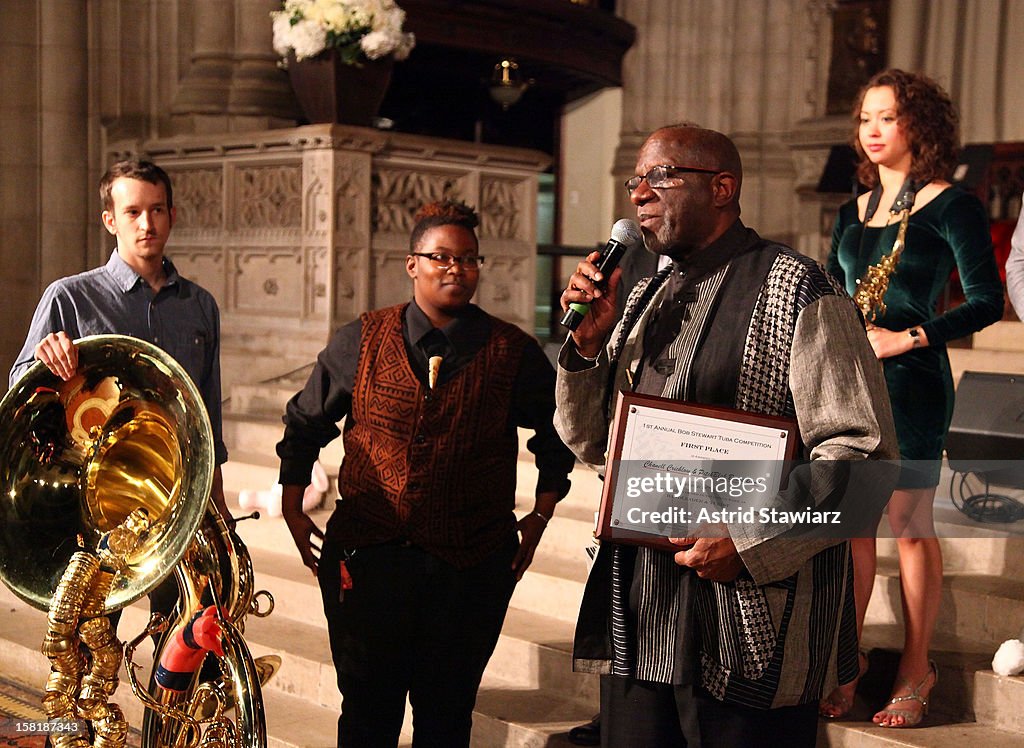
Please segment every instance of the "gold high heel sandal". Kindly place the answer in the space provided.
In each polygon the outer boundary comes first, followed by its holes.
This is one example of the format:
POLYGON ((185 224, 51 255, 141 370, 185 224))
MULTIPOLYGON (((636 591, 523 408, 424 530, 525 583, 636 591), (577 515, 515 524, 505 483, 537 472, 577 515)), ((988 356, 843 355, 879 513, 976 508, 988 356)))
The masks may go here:
POLYGON ((929 661, 929 671, 915 687, 904 678, 898 686, 911 688, 910 693, 892 697, 884 708, 876 714, 873 720, 878 726, 893 728, 912 728, 918 726, 928 712, 929 704, 929 698, 921 695, 921 691, 932 677, 932 682, 927 695, 930 696, 931 690, 937 685, 938 679, 937 667, 934 661, 929 661), (911 701, 917 701, 922 707, 918 710, 892 708, 896 705, 911 701), (895 717, 903 717, 904 721, 902 724, 883 724, 878 718, 895 717))

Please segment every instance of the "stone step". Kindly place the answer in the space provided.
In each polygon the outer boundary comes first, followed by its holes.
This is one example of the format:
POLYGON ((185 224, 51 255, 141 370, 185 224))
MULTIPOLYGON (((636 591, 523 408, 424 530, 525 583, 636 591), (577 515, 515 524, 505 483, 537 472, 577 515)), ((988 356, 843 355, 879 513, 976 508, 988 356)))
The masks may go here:
MULTIPOLYGON (((230 462, 251 462, 258 465, 279 467, 279 461, 276 455, 276 445, 281 440, 284 428, 279 415, 255 415, 226 412, 223 417, 224 442, 228 445, 230 462)), ((562 502, 569 504, 577 501, 593 505, 592 511, 596 510, 600 500, 602 483, 595 473, 578 463, 570 477, 573 484, 571 492, 562 502)), ((526 443, 532 433, 522 428, 519 432, 518 486, 524 493, 532 496, 536 485, 537 475, 533 454, 526 449, 526 443)), ((344 454, 342 439, 338 437, 320 451, 320 462, 331 476, 336 476, 344 454)))
MULTIPOLYGON (((336 745, 337 706, 325 707, 268 687, 263 693, 263 701, 267 722, 268 748, 327 748, 336 745)), ((40 706, 49 666, 39 649, 45 624, 45 614, 30 608, 21 609, 11 606, 4 599, 4 616, 0 617, 0 638, 4 643, 0 650, 0 670, 5 677, 19 683, 38 697, 40 706)), ((110 701, 121 706, 130 727, 137 734, 128 741, 130 745, 138 745, 139 739, 137 732, 142 727, 143 707, 130 691, 122 669, 120 686, 110 701)), ((148 652, 143 656, 137 657, 137 661, 148 669, 151 664, 151 656, 148 652)), ((411 724, 405 732, 401 746, 411 746, 411 724)))
MULTIPOLYGON (((602 485, 594 473, 578 465, 572 475, 573 487, 568 495, 558 506, 545 534, 540 547, 545 554, 556 556, 570 562, 586 561, 585 549, 593 542, 594 515, 599 498, 594 502, 586 493, 602 485)), ((225 492, 229 505, 236 517, 249 512, 237 506, 238 493, 243 490, 269 491, 276 484, 278 477, 278 460, 236 449, 231 454, 232 459, 222 466, 225 492)), ((239 527, 240 535, 246 543, 277 549, 291 547, 291 539, 283 522, 271 523, 272 518, 265 512, 258 522, 244 522, 239 527)), ((532 510, 537 473, 530 454, 525 462, 520 459, 517 502, 517 514, 521 516, 532 510)), ((336 468, 324 464, 332 484, 322 507, 331 509, 336 498, 336 468)), ((317 517, 317 524, 323 529, 330 512, 317 517)))
MULTIPOLYGON (((1024 620, 1024 615, 1015 619, 1002 614, 1012 611, 1024 612, 1019 579, 1021 538, 985 528, 969 529, 989 537, 944 537, 941 541, 946 556, 947 598, 940 626, 958 626, 950 605, 966 604, 969 608, 960 615, 963 630, 984 634, 984 641, 996 644, 1016 634, 1014 620, 1024 620), (979 585, 984 585, 991 598, 977 592, 979 585), (982 623, 985 615, 992 617, 990 622, 982 623)), ((516 606, 571 623, 575 621, 586 573, 585 547, 590 542, 592 527, 579 517, 591 513, 572 500, 560 506, 539 547, 534 565, 516 591, 514 601, 516 606)), ((291 564, 300 576, 308 574, 297 562, 286 527, 281 519, 265 518, 257 522, 243 522, 238 531, 256 555, 262 546, 286 557, 275 556, 268 566, 276 574, 291 564)), ((871 620, 888 623, 898 619, 900 609, 895 564, 895 540, 882 538, 878 541, 881 560, 878 588, 872 601, 871 620)), ((314 515, 314 520, 323 528, 329 513, 325 511, 314 515)), ((966 534, 966 529, 947 529, 940 525, 940 533, 966 534)), ((234 474, 234 468, 225 468, 226 477, 234 474)))
MULTIPOLYGON (((517 586, 501 639, 492 662, 495 674, 504 679, 525 682, 531 677, 539 688, 549 685, 556 679, 560 691, 596 704, 597 694, 596 679, 573 674, 571 670, 571 642, 586 573, 585 555, 573 544, 574 559, 556 551, 544 551, 549 545, 558 548, 546 539, 541 542, 533 564, 517 586)), ((299 560, 286 525, 280 517, 240 522, 237 529, 252 557, 257 589, 268 589, 276 600, 275 612, 270 618, 251 622, 253 627, 272 626, 275 620, 295 621, 325 629, 320 593, 315 579, 299 560)), ((325 510, 312 513, 311 518, 322 528, 330 512, 325 510)), ((552 533, 561 526, 552 519, 552 533)), ((582 525, 566 519, 564 525, 582 525)), ((325 645, 323 662, 329 663, 325 645)))
MULTIPOLYGON (((282 658, 282 668, 264 689, 267 694, 277 692, 301 699, 306 703, 336 709, 339 701, 325 628, 282 618, 275 613, 263 620, 249 615, 245 621, 245 639, 254 657, 269 654, 279 654, 282 658)), ((44 684, 49 665, 39 650, 46 628, 46 614, 23 603, 4 587, 0 592, 0 602, 5 612, 0 628, 0 634, 8 645, 4 650, 3 670, 24 682, 44 684)), ((149 602, 145 599, 123 609, 117 635, 123 640, 131 639, 146 626, 149 618, 149 602)), ((152 665, 152 643, 147 639, 136 649, 135 660, 147 675, 152 665)), ((122 671, 122 683, 117 697, 125 702, 134 701, 122 671)), ((136 714, 141 719, 141 704, 136 714)))
MULTIPOLYGON (((943 551, 943 566, 946 571, 990 574, 1024 581, 1024 545, 1024 523, 982 523, 965 515, 956 505, 973 494, 985 492, 983 483, 973 477, 963 485, 960 473, 955 473, 944 464, 934 500, 935 531, 943 551)), ((892 538, 887 519, 883 516, 878 529, 878 551, 880 556, 897 559, 896 543, 892 538)), ((991 490, 1024 504, 1024 489, 994 486, 991 490)))
POLYGON ((253 383, 235 384, 230 390, 230 408, 233 413, 260 415, 281 415, 288 400, 303 388, 313 368, 312 363, 297 368, 283 375, 267 380, 253 383))
MULTIPOLYGON (((278 482, 279 474, 279 460, 273 455, 264 457, 239 450, 235 450, 230 453, 230 459, 221 466, 224 483, 224 489, 230 506, 241 490, 269 490, 278 482)), ((328 473, 333 480, 337 477, 328 473)))
POLYGON ((971 371, 1016 374, 1024 373, 1024 352, 1013 350, 997 350, 973 348, 949 348, 948 350, 953 381, 958 384, 964 371, 971 371))
MULTIPOLYGON (((514 610, 509 615, 507 631, 492 662, 489 677, 507 685, 484 684, 475 724, 474 745, 563 745, 561 736, 569 727, 584 722, 596 708, 596 685, 589 685, 566 705, 566 687, 560 673, 568 670, 569 625, 544 630, 514 610), (534 653, 540 669, 531 669, 521 648, 533 641, 549 641, 549 650, 534 653), (520 667, 534 674, 524 682, 520 667), (513 631, 519 642, 507 643, 513 631)), ((1024 678, 1001 678, 979 668, 991 659, 991 651, 984 651, 977 640, 962 638, 948 641, 938 635, 933 653, 940 667, 940 680, 935 692, 935 712, 924 729, 913 731, 886 730, 868 724, 869 710, 861 719, 823 727, 822 745, 852 746, 861 745, 952 745, 952 741, 969 735, 990 741, 991 746, 1020 745, 1006 740, 1005 730, 1017 730, 1016 741, 1021 741, 1019 707, 1024 678), (975 725, 950 724, 974 716, 997 730, 980 731, 975 725), (918 733, 931 735, 929 742, 916 742, 918 733)), ((336 711, 316 703, 326 696, 310 697, 307 681, 333 682, 333 676, 323 639, 308 625, 297 628, 285 620, 281 627, 289 642, 286 648, 263 645, 280 611, 265 620, 249 618, 247 637, 255 655, 271 651, 285 651, 286 665, 267 689, 266 700, 273 745, 320 745, 311 729, 319 722, 320 739, 331 742, 336 711), (297 734, 290 728, 279 728, 279 717, 289 719, 300 713, 306 732, 297 734)), ((38 652, 38 633, 44 625, 43 614, 23 606, 6 590, 0 626, 3 638, 21 645, 0 647, 0 665, 5 673, 20 679, 12 658, 30 662, 34 672, 45 672, 45 661, 38 652)), ((867 626, 866 645, 872 648, 872 674, 885 669, 885 658, 889 659, 889 676, 883 677, 876 703, 883 702, 899 650, 899 626, 867 626)), ((144 621, 145 611, 137 605, 125 612, 124 630, 133 630, 144 621)), ((116 697, 127 707, 128 697, 116 697)), ((328 691, 326 700, 338 697, 328 691)))
POLYGON ((1024 676, 1001 676, 988 669, 974 672, 974 683, 975 689, 974 708, 977 721, 1001 730, 1009 731, 1024 735, 1024 711, 1021 707, 1024 703, 1024 676))
MULTIPOLYGON (((949 543, 947 569, 1011 575, 1024 581, 1024 554, 1015 553, 1016 541, 1024 537, 1024 522, 1006 524, 980 523, 964 515, 953 502, 950 483, 955 474, 944 465, 934 503, 937 534, 943 541, 966 539, 972 541, 959 548, 949 543)), ((588 527, 586 541, 590 540, 595 514, 599 510, 604 484, 597 473, 578 463, 570 475, 572 486, 569 493, 559 504, 555 517, 583 522, 588 527)), ((242 474, 252 469, 241 465, 273 468, 255 472, 259 477, 259 483, 250 478, 238 483, 234 488, 270 487, 276 480, 279 463, 273 450, 256 452, 242 448, 231 450, 231 460, 225 466, 225 488, 230 491, 234 482, 229 471, 242 474)), ((518 474, 517 491, 520 496, 520 509, 529 509, 537 477, 533 456, 523 448, 517 466, 518 474)), ((895 557, 889 529, 887 520, 883 516, 879 526, 880 550, 884 555, 895 557)), ((339 449, 332 454, 329 447, 322 456, 321 462, 333 480, 343 454, 338 440, 339 449)), ((1001 487, 992 487, 999 492, 1024 503, 1024 489, 1001 487)), ((972 485, 967 493, 982 490, 981 484, 972 485)))
MULTIPOLYGON (((989 524, 980 524, 968 518, 952 506, 946 489, 937 496, 935 505, 936 529, 943 551, 946 571, 996 575, 1024 581, 1024 536, 1020 527, 989 524)), ((570 560, 585 559, 584 550, 592 541, 595 513, 599 505, 602 483, 594 472, 578 464, 571 476, 573 485, 568 496, 560 503, 541 544, 544 553, 570 560)), ((223 466, 225 489, 229 502, 236 501, 238 492, 243 489, 270 490, 279 476, 277 459, 237 450, 232 452, 232 459, 223 466)), ((532 489, 537 478, 531 457, 519 462, 518 511, 523 513, 532 509, 532 489)), ((879 524, 878 552, 881 557, 897 559, 896 542, 891 535, 884 517, 879 524)), ((282 524, 273 541, 276 546, 291 540, 282 524)), ((332 507, 336 494, 333 484, 324 507, 332 507)), ((336 469, 325 465, 329 475, 336 469)), ((945 479, 940 486, 949 486, 945 479)), ((256 526, 242 524, 255 530, 256 526)), ((329 515, 324 515, 321 526, 329 515)))
POLYGON ((269 460, 276 456, 275 447, 282 437, 284 428, 280 416, 247 414, 240 414, 228 409, 223 414, 223 437, 231 456, 236 450, 252 455, 264 455, 269 460))
POLYGON ((249 552, 253 563, 256 588, 269 590, 275 601, 274 615, 292 621, 309 622, 322 628, 327 627, 323 617, 323 608, 319 588, 309 569, 302 565, 297 552, 292 545, 276 553, 260 548, 249 546, 249 552))
MULTIPOLYGON (((338 712, 336 706, 329 707, 319 706, 301 698, 283 693, 264 693, 268 736, 267 748, 333 748, 337 743, 337 722, 338 712)), ((399 744, 411 746, 411 739, 399 744)))
MULTIPOLYGON (((936 663, 939 679, 933 690, 931 716, 942 717, 937 721, 975 721, 979 710, 979 694, 976 681, 976 674, 990 669, 994 649, 972 639, 938 632, 933 638, 930 657, 936 663)), ((869 721, 872 714, 883 706, 889 697, 895 678, 903 645, 904 631, 900 624, 869 624, 865 626, 862 648, 869 656, 869 668, 858 687, 855 716, 869 721)))
MULTIPOLYGON (((1007 524, 978 522, 964 514, 953 501, 952 492, 958 492, 957 502, 961 502, 975 492, 983 492, 982 483, 971 480, 960 497, 960 481, 948 467, 944 465, 933 505, 936 535, 942 549, 944 570, 949 571, 988 574, 1024 580, 1024 533, 1020 522, 1007 524)), ((896 542, 892 537, 887 518, 882 517, 878 530, 878 554, 893 559, 898 559, 896 542)), ((1024 490, 998 487, 992 487, 994 491, 1024 502, 1024 490)))
MULTIPOLYGON (((558 508, 549 523, 538 548, 547 556, 557 558, 571 565, 581 565, 582 574, 586 575, 587 557, 585 549, 593 544, 594 523, 592 517, 588 520, 576 519, 572 507, 562 506, 558 508)), ((528 508, 521 501, 518 514, 524 514, 528 508)))
POLYGON ((542 542, 529 569, 517 585, 512 597, 511 605, 562 621, 575 626, 578 615, 586 577, 586 563, 584 557, 574 561, 547 553, 542 542))
MULTIPOLYGON (((274 332, 269 334, 224 334, 221 340, 221 363, 222 387, 224 395, 230 397, 236 386, 252 383, 276 381, 308 366, 322 347, 322 340, 293 335, 274 332)), ((295 391, 301 388, 303 381, 295 387, 295 391)))
POLYGON ((896 729, 879 727, 870 722, 823 722, 819 723, 818 748, 962 748, 966 746, 983 746, 987 748, 1020 748, 1022 739, 1021 734, 1002 731, 987 725, 976 723, 935 724, 930 721, 914 729, 896 729))
MULTIPOLYGON (((1017 552, 1024 533, 1021 523, 1005 525, 979 523, 967 517, 956 508, 951 497, 951 471, 944 466, 935 501, 937 532, 942 541, 946 570, 1003 575, 1024 581, 1024 553, 1017 552)), ((559 552, 564 556, 572 557, 591 541, 594 516, 600 504, 603 483, 594 471, 577 464, 571 475, 572 487, 558 507, 551 531, 546 534, 545 545, 550 549, 552 540, 556 540, 559 552), (566 519, 582 524, 564 525, 566 519)), ((224 466, 226 489, 231 497, 242 489, 268 490, 277 482, 278 460, 268 439, 252 438, 254 420, 232 418, 225 421, 225 430, 242 429, 234 435, 239 445, 232 447, 231 461, 224 466)), ((537 474, 533 458, 524 448, 518 464, 519 507, 526 512, 530 507, 537 474)), ((322 453, 322 464, 334 481, 343 453, 340 440, 336 440, 322 453)), ((879 554, 884 557, 896 558, 895 542, 888 537, 888 522, 883 518, 880 524, 879 554)), ((262 419, 262 428, 272 429, 274 441, 280 437, 280 424, 274 419, 262 419)), ((999 488, 1000 492, 1024 502, 1024 490, 999 488)), ((527 432, 523 431, 521 444, 525 445, 527 432)), ((332 488, 329 499, 337 497, 332 488)))
MULTIPOLYGON (((488 668, 474 717, 473 746, 516 745, 565 745, 552 737, 589 718, 598 707, 597 677, 570 674, 570 632, 564 625, 510 608, 504 631, 488 668), (508 742, 496 742, 498 734, 508 735, 508 742)), ((277 617, 276 613, 265 619, 248 617, 245 638, 253 655, 279 654, 283 661, 281 669, 263 691, 271 746, 333 746, 339 698, 324 628, 277 617)), ((45 614, 19 602, 6 589, 0 602, 5 609, 0 628, 6 646, 0 647, 0 665, 5 675, 28 685, 44 683, 49 664, 38 650, 45 624, 45 614)), ((119 628, 123 637, 140 630, 148 618, 148 604, 142 601, 124 610, 119 628)), ((122 675, 122 684, 112 700, 121 705, 131 725, 141 725, 143 707, 131 694, 122 675)), ((136 652, 136 661, 146 673, 151 665, 151 647, 147 641, 136 652)), ((411 719, 407 712, 405 737, 411 736, 411 719)))
POLYGON ((496 748, 503 745, 512 748, 553 748, 572 745, 566 735, 569 729, 590 720, 597 709, 597 702, 587 705, 566 698, 559 692, 546 689, 535 689, 502 681, 485 674, 474 710, 471 744, 472 748, 496 748))
POLYGON ((283 387, 270 384, 237 384, 232 386, 227 412, 237 415, 280 418, 285 413, 285 405, 291 396, 297 392, 299 388, 283 387))
MULTIPOLYGON (((986 537, 951 537, 945 534, 945 529, 940 525, 937 530, 943 557, 943 567, 945 571, 997 576, 1015 579, 1024 579, 1024 538, 1017 536, 1003 536, 996 534, 986 537)), ((880 558, 898 559, 896 539, 880 537, 877 542, 877 551, 880 558)))
MULTIPOLYGON (((591 715, 599 703, 597 677, 574 674, 571 667, 571 642, 586 570, 585 556, 575 542, 571 546, 576 559, 570 559, 557 552, 545 554, 546 540, 541 543, 533 565, 516 588, 501 636, 488 668, 488 673, 523 687, 557 690, 564 697, 585 704, 591 715)), ((321 629, 320 639, 326 636, 320 594, 314 578, 300 562, 284 522, 277 517, 239 523, 238 532, 249 548, 253 561, 257 587, 269 589, 276 599, 276 610, 270 618, 250 623, 254 634, 262 627, 283 626, 294 619, 321 629)), ((324 643, 319 664, 328 670, 330 678, 319 686, 320 699, 325 692, 336 698, 328 649, 324 643)), ((580 536, 582 523, 566 520, 557 523, 553 520, 552 532, 567 524, 580 536)), ((327 510, 310 515, 322 528, 329 514, 327 510)), ((297 676, 307 682, 310 674, 297 676)))
MULTIPOLYGON (((539 552, 546 556, 555 557, 571 565, 586 564, 587 558, 585 549, 593 543, 593 519, 575 519, 589 513, 561 505, 550 520, 541 541, 539 552)), ((238 525, 239 535, 247 545, 287 552, 291 549, 292 541, 284 520, 262 511, 258 521, 246 520, 238 525)), ((230 486, 243 485, 250 489, 268 490, 277 477, 276 468, 239 468, 238 464, 228 463, 224 467, 226 498, 234 516, 241 516, 251 511, 237 506, 238 491, 230 486)), ((333 485, 320 509, 311 514, 323 530, 337 497, 333 485)), ((516 514, 521 517, 533 509, 533 497, 519 495, 517 501, 516 514)))
MULTIPOLYGON (((555 621, 512 608, 488 670, 489 675, 523 688, 555 692, 590 709, 596 708, 598 693, 597 678, 570 673, 572 624, 555 621)), ((1003 729, 1017 729, 1021 718, 1015 709, 1008 710, 1001 705, 1014 704, 1024 688, 1024 679, 1000 678, 987 670, 994 648, 986 649, 977 640, 937 634, 932 654, 939 666, 940 679, 935 691, 935 711, 948 720, 986 720, 1003 729)), ((255 655, 279 652, 287 664, 270 687, 326 706, 338 701, 321 617, 314 623, 298 623, 279 617, 280 609, 267 619, 250 619, 246 636, 255 655)), ((874 708, 883 703, 893 680, 903 631, 896 625, 881 626, 868 624, 864 645, 872 651, 872 669, 861 686, 874 687, 874 708)))
MULTIPOLYGON (((515 607, 575 625, 586 575, 586 562, 582 556, 575 561, 546 552, 543 540, 530 568, 516 587, 511 604, 515 607)), ((284 617, 308 620, 309 611, 320 611, 322 607, 319 591, 311 574, 300 562, 289 537, 287 546, 280 545, 282 553, 255 546, 249 546, 256 576, 257 588, 267 588, 275 598, 278 613, 284 617)))
MULTIPOLYGON (((973 640, 993 651, 1002 641, 1019 636, 1024 616, 1024 582, 990 575, 961 572, 945 572, 936 632, 973 640)), ((892 559, 880 558, 874 589, 867 611, 866 624, 890 624, 902 621, 898 567, 892 559)))
POLYGON ((921 727, 906 730, 882 728, 873 724, 871 717, 889 698, 902 646, 903 631, 901 626, 867 624, 865 628, 863 647, 869 654, 869 668, 859 685, 850 718, 835 722, 822 722, 819 732, 818 746, 886 748, 898 746, 944 747, 963 746, 965 740, 984 741, 985 748, 999 748, 1024 745, 1024 722, 1021 718, 1020 701, 1024 692, 1024 678, 1000 678, 989 670, 993 650, 971 638, 936 634, 930 654, 937 666, 939 679, 930 696, 930 711, 921 727))
MULTIPOLYGON (((246 455, 248 459, 257 459, 259 464, 279 464, 276 457, 276 445, 282 439, 284 427, 280 415, 241 415, 230 411, 224 413, 222 423, 224 441, 228 446, 230 457, 237 451, 246 455)), ((325 468, 329 465, 335 472, 343 455, 342 441, 339 437, 321 451, 320 458, 325 468)))
MULTIPOLYGON (((519 583, 513 595, 506 634, 514 641, 508 644, 515 647, 516 658, 527 654, 545 665, 545 670, 535 676, 541 678, 560 670, 570 683, 563 684, 571 693, 590 686, 577 685, 578 677, 571 674, 570 645, 582 593, 585 568, 582 559, 575 566, 562 559, 544 556, 538 552, 533 564, 519 583), (534 653, 528 652, 530 641, 543 648, 534 653), (558 658, 559 667, 551 667, 550 663, 558 658)), ((312 575, 299 561, 297 553, 278 553, 250 546, 257 588, 269 590, 275 600, 275 612, 268 621, 276 618, 304 622, 325 629, 320 592, 312 575)), ((513 666, 518 670, 528 664, 521 659, 513 666)), ((586 699, 597 691, 586 691, 586 699)), ((263 625, 265 621, 256 621, 253 626, 263 625)))
MULTIPOLYGON (((976 350, 986 350, 1014 352, 1024 354, 1024 322, 1016 320, 1001 320, 973 334, 972 339, 972 348, 976 350)), ((1014 371, 1024 372, 1024 366, 1013 370, 1014 371)), ((1021 359, 1024 365, 1024 355, 1021 359)))
POLYGON ((595 675, 572 672, 572 644, 575 625, 510 606, 499 640, 486 671, 490 675, 521 688, 529 688, 548 693, 559 693, 562 699, 585 707, 590 713, 587 718, 597 711, 599 700, 599 678, 595 675))

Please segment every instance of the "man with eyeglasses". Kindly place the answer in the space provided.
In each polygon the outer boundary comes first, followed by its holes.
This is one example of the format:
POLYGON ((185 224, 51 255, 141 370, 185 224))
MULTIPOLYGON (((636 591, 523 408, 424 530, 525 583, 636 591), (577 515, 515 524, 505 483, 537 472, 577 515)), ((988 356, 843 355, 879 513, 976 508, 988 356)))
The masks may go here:
POLYGON ((469 745, 473 707, 483 671, 496 644, 513 589, 528 567, 559 500, 567 494, 574 458, 553 430, 554 371, 536 341, 514 326, 489 315, 471 303, 483 265, 475 232, 479 217, 465 204, 448 202, 425 205, 416 216, 405 267, 414 287, 412 302, 366 313, 334 334, 303 389, 287 404, 284 436, 280 445, 283 514, 303 561, 319 580, 342 701, 337 745, 364 748, 397 746, 407 698, 413 707, 414 744, 455 748, 469 745), (301 509, 303 491, 318 451, 337 437, 343 419, 345 456, 339 475, 340 500, 323 533, 301 509), (518 427, 536 432, 526 445, 534 453, 539 474, 532 511, 515 521, 518 427))
MULTIPOLYGON (((578 458, 603 472, 608 446, 610 409, 619 390, 772 415, 795 416, 806 456, 813 460, 862 460, 896 457, 896 442, 881 370, 864 338, 862 322, 852 302, 817 263, 780 244, 764 240, 740 221, 741 162, 734 143, 721 133, 693 126, 672 126, 656 130, 640 148, 634 176, 626 182, 648 250, 671 258, 673 263, 633 289, 621 319, 616 309, 621 269, 602 279, 592 254, 579 264, 560 301, 590 304, 590 312, 559 351, 556 428, 578 458)), ((757 528, 729 525, 724 536, 680 539, 678 553, 603 542, 586 587, 575 638, 574 668, 601 674, 601 745, 637 748, 815 746, 820 695, 857 675, 858 661, 848 543, 825 537, 782 538, 757 528)))

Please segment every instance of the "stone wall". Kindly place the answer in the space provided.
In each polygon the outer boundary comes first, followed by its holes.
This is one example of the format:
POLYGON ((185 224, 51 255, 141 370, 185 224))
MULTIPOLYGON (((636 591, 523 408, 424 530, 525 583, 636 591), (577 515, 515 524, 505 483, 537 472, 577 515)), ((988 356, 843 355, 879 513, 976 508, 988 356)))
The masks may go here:
POLYGON ((547 168, 550 159, 543 153, 335 125, 313 125, 304 127, 218 136, 182 136, 161 140, 120 142, 109 149, 108 162, 135 155, 150 158, 168 170, 173 182, 177 220, 167 250, 182 273, 203 285, 216 297, 222 312, 222 361, 226 384, 260 381, 311 363, 331 331, 369 309, 409 300, 412 286, 404 268, 413 215, 423 203, 448 197, 468 202, 481 214, 481 253, 487 257, 475 302, 490 312, 530 331, 533 323, 537 173, 547 168))
MULTIPOLYGON (((618 13, 638 29, 637 42, 625 57, 621 135, 612 179, 618 184, 633 173, 636 151, 649 131, 672 122, 691 121, 725 132, 735 140, 744 162, 743 220, 764 235, 787 242, 813 257, 824 258, 834 212, 845 196, 815 191, 832 146, 848 143, 853 130, 849 114, 826 115, 829 66, 831 59, 834 0, 759 0, 752 2, 705 0, 618 0, 618 13)), ((948 90, 962 112, 963 143, 1024 141, 1024 91, 1013 72, 1024 67, 1024 47, 1014 43, 1024 31, 1024 0, 893 0, 889 6, 888 63, 929 74, 948 90)), ((616 215, 631 215, 624 192, 617 192, 616 215)))
MULTIPOLYGON (((480 202, 520 198, 515 184, 480 177, 494 166, 488 147, 464 143, 445 151, 428 171, 392 177, 386 163, 404 164, 405 150, 375 152, 373 143, 401 141, 385 134, 366 136, 367 148, 345 146, 328 165, 294 156, 316 148, 292 145, 271 128, 290 127, 296 114, 286 75, 276 67, 268 15, 279 0, 2 0, 0 8, 0 256, 0 369, 7 371, 21 345, 35 302, 49 281, 100 263, 111 247, 99 224, 95 183, 122 143, 154 145, 153 154, 175 170, 183 192, 221 189, 220 221, 207 203, 172 237, 176 253, 188 246, 197 269, 214 277, 233 329, 259 329, 263 316, 302 331, 323 318, 317 337, 362 304, 386 303, 399 294, 376 289, 395 265, 402 232, 372 234, 377 255, 366 255, 367 241, 350 239, 377 214, 361 204, 357 178, 368 184, 378 163, 385 195, 424 194, 449 182, 480 202), (304 190, 314 171, 330 185, 318 201, 360 216, 353 224, 289 226, 294 205, 255 206, 258 194, 295 178, 298 167, 304 190), (263 282, 237 280, 237 268, 273 268, 278 293, 263 291, 263 282), (286 295, 297 293, 296 268, 301 268, 304 295, 316 290, 306 276, 323 277, 323 296, 306 296, 284 313, 286 295), (363 262, 367 277, 339 276, 334 267, 363 262), (279 247, 293 247, 288 283, 279 247), (243 157, 250 160, 238 173, 224 164, 243 157), (238 237, 227 238, 240 220, 252 222, 238 237)), ((691 119, 733 135, 744 159, 743 216, 748 224, 813 256, 823 257, 823 240, 839 197, 814 190, 831 146, 848 140, 849 118, 824 114, 835 0, 617 0, 618 13, 637 28, 637 42, 624 59, 620 136, 611 181, 616 204, 605 220, 593 219, 603 231, 615 218, 632 215, 620 183, 632 173, 638 146, 654 127, 691 119)), ((1024 0, 891 0, 889 20, 889 63, 926 72, 946 86, 962 109, 964 142, 1024 141, 1024 92, 1015 73, 1024 67, 1024 0)), ((487 220, 495 228, 485 243, 516 248, 507 264, 530 285, 488 289, 498 271, 489 263, 480 293, 495 293, 494 301, 514 308, 532 285, 532 253, 515 254, 527 245, 503 236, 523 230, 523 224, 497 212, 487 220)), ((562 186, 588 200, 592 194, 584 184, 562 186)), ((408 158, 417 163, 431 148, 415 146, 408 158)), ((534 169, 513 159, 509 174, 534 169)), ((313 210, 300 200, 301 221, 313 210)), ((531 213, 526 201, 513 210, 531 213)))

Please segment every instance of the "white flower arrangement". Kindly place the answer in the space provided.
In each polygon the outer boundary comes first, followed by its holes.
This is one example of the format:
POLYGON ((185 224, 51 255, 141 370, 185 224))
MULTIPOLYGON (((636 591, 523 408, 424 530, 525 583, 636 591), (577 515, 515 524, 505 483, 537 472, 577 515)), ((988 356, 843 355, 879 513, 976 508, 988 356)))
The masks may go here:
POLYGON ((396 60, 405 60, 415 45, 414 34, 401 31, 406 13, 392 0, 285 0, 282 10, 272 12, 274 50, 284 58, 292 51, 297 61, 312 57, 335 47, 344 63, 358 65, 367 60, 375 60, 391 54, 396 60))

